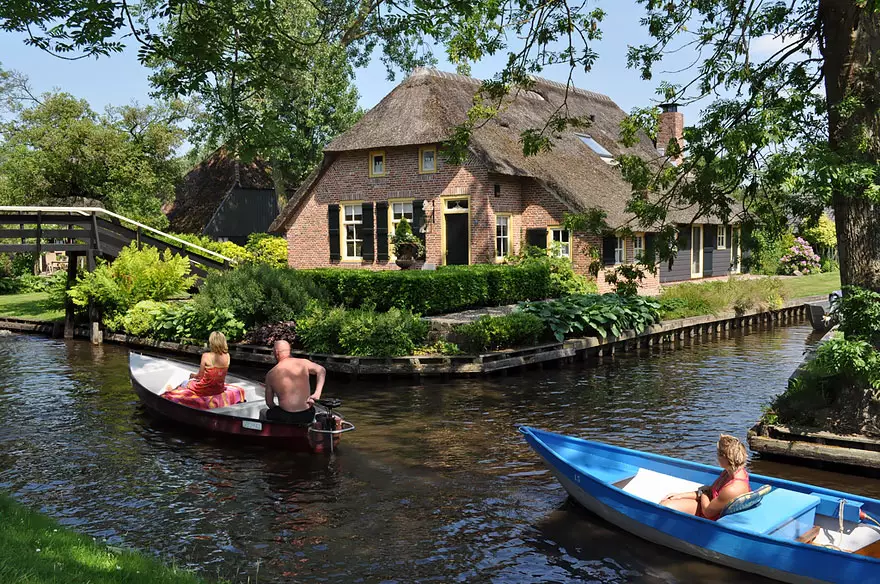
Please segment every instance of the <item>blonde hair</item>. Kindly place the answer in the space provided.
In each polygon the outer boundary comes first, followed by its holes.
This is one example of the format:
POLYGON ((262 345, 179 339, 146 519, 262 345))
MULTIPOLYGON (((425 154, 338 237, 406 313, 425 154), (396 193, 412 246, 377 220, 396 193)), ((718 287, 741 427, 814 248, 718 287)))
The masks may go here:
POLYGON ((229 352, 227 343, 224 333, 217 331, 215 331, 210 334, 208 342, 211 352, 219 354, 226 354, 229 352))
POLYGON ((740 440, 731 435, 721 434, 717 446, 718 454, 724 457, 728 462, 731 468, 735 471, 745 466, 747 461, 747 452, 745 447, 740 440))

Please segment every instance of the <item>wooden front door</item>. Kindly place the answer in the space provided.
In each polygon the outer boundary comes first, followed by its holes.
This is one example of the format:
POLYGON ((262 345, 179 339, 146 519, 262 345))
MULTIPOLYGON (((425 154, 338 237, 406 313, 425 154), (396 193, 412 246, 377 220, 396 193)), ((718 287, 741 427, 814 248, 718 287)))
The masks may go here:
POLYGON ((445 263, 448 265, 467 265, 469 261, 468 220, 469 215, 466 213, 445 214, 445 232, 446 238, 445 263))

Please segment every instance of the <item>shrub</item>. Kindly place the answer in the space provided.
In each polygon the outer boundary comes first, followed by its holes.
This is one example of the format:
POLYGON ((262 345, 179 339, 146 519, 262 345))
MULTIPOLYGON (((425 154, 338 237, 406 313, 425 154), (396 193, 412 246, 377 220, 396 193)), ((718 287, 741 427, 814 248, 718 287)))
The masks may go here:
POLYGON ((510 264, 524 266, 532 264, 547 265, 550 272, 550 286, 546 297, 555 298, 576 294, 595 293, 598 289, 595 281, 575 272, 570 258, 549 254, 548 250, 533 246, 526 246, 518 255, 509 257, 505 261, 510 264))
POLYGON ((140 251, 134 242, 129 247, 123 248, 118 257, 111 263, 102 263, 92 272, 81 273, 77 278, 77 282, 67 293, 76 306, 87 306, 90 300, 95 302, 104 311, 105 315, 112 318, 118 313, 123 313, 142 300, 164 300, 183 293, 194 284, 195 277, 189 276, 190 268, 189 261, 184 257, 174 255, 167 249, 162 255, 154 248, 146 246, 140 251))
POLYGON ((244 323, 237 319, 229 308, 212 308, 206 309, 192 302, 185 302, 164 305, 156 314, 153 332, 150 336, 158 339, 184 342, 188 340, 205 341, 213 330, 221 332, 231 341, 239 339, 244 335, 245 329, 244 323))
POLYGON ((122 330, 131 335, 143 337, 149 337, 156 327, 157 320, 160 314, 164 311, 170 310, 169 304, 152 300, 144 300, 137 303, 125 313, 115 318, 105 320, 105 325, 109 328, 115 330, 122 330))
POLYGON ((297 332, 296 322, 291 320, 283 322, 262 325, 248 334, 247 338, 247 342, 254 345, 267 346, 271 346, 277 341, 284 340, 290 343, 291 347, 300 347, 301 345, 297 332))
POLYGON ((393 309, 386 312, 376 312, 370 309, 360 309, 352 310, 340 307, 328 308, 312 303, 306 313, 298 322, 299 334, 303 344, 308 351, 318 353, 329 353, 362 356, 387 357, 410 355, 423 343, 430 325, 408 311, 393 309))
POLYGON ((454 332, 460 344, 467 352, 480 352, 491 349, 507 348, 524 345, 533 345, 546 333, 547 329, 542 319, 533 314, 516 311, 508 315, 494 317, 487 315, 483 316, 471 323, 457 326, 454 332))
POLYGON ((268 323, 293 320, 295 316, 303 311, 311 299, 323 300, 326 296, 311 276, 302 271, 285 268, 274 267, 266 264, 244 264, 226 272, 214 273, 208 276, 202 285, 195 301, 204 311, 214 307, 228 309, 250 329, 268 323))
POLYGON ((332 268, 300 271, 301 274, 308 274, 315 284, 326 291, 331 304, 352 308, 370 306, 379 312, 395 308, 422 314, 441 314, 474 307, 508 304, 527 299, 548 298, 550 282, 549 266, 545 264, 519 266, 493 265, 447 266, 434 270, 391 270, 375 271, 332 268))
POLYGON ((581 295, 541 302, 527 302, 520 305, 523 311, 539 317, 560 342, 567 336, 588 336, 597 335, 604 338, 609 335, 618 336, 625 330, 633 330, 638 333, 643 331, 646 327, 659 321, 660 313, 660 303, 653 299, 641 296, 620 296, 616 294, 581 295))
POLYGON ((727 280, 701 283, 685 283, 664 287, 659 298, 662 317, 668 319, 710 314, 717 314, 724 311, 732 310, 743 311, 751 309, 769 309, 781 307, 784 299, 785 291, 781 281, 777 278, 745 279, 732 277, 727 280))
POLYGON ((412 257, 423 257, 425 252, 424 246, 420 238, 414 234, 409 222, 406 218, 402 218, 395 228, 395 231, 390 240, 393 247, 394 255, 401 256, 401 246, 411 246, 416 249, 412 257))
POLYGON ((876 347, 880 347, 880 294, 870 290, 853 286, 846 286, 844 290, 843 297, 837 301, 837 309, 840 320, 840 329, 845 335, 847 339, 854 341, 866 341, 876 347))
POLYGON ((823 258, 820 263, 820 268, 823 273, 835 272, 839 272, 839 263, 835 260, 828 258, 823 258))
POLYGON ((413 355, 423 356, 438 355, 443 355, 450 356, 461 355, 462 351, 459 346, 455 343, 440 339, 431 344, 419 347, 413 352, 413 355))
POLYGON ((284 237, 272 236, 268 234, 256 233, 249 235, 245 249, 250 253, 253 260, 258 263, 264 263, 275 266, 280 267, 288 265, 288 250, 287 241, 284 237))
POLYGON ((780 267, 780 260, 795 243, 794 235, 789 232, 777 234, 769 230, 755 229, 751 234, 750 241, 748 245, 751 253, 747 260, 749 270, 753 273, 772 275, 779 273, 780 267))
POLYGON ((815 253, 810 245, 803 238, 797 238, 792 246, 788 249, 787 253, 780 258, 780 272, 784 274, 803 275, 820 272, 820 257, 815 253))

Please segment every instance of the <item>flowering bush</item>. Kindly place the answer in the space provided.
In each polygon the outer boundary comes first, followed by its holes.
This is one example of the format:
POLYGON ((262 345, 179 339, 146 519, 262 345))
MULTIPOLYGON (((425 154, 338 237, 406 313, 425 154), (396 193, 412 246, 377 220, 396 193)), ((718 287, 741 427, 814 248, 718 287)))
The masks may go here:
POLYGON ((780 258, 780 271, 785 274, 802 275, 820 272, 820 257, 815 253, 809 243, 802 238, 798 237, 785 255, 780 258))

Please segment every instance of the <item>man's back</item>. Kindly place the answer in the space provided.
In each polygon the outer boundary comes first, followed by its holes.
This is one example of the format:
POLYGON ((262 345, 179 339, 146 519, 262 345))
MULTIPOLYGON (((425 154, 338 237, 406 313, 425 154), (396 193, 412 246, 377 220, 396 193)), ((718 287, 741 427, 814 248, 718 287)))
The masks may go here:
POLYGON ((267 375, 266 380, 271 389, 278 398, 278 405, 283 409, 289 412, 301 411, 309 408, 308 399, 311 393, 309 378, 309 360, 289 357, 278 363, 267 375))

